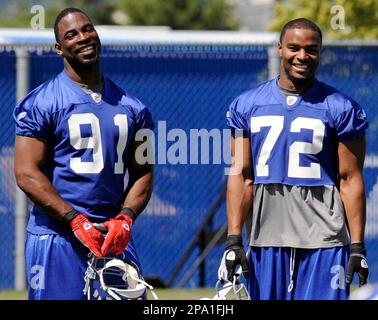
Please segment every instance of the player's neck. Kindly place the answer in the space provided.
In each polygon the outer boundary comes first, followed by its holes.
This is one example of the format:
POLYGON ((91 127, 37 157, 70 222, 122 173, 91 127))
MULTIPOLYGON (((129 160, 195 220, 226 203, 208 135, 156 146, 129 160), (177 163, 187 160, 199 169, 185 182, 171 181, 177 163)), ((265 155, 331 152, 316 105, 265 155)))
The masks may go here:
POLYGON ((288 92, 291 92, 302 93, 308 89, 314 84, 315 80, 315 78, 306 79, 305 81, 293 81, 285 77, 280 76, 278 79, 278 84, 280 88, 288 92))
POLYGON ((99 63, 94 64, 90 66, 77 66, 70 64, 65 60, 64 63, 64 68, 68 76, 75 82, 89 86, 95 86, 101 84, 102 80, 102 77, 101 72, 99 67, 99 63))

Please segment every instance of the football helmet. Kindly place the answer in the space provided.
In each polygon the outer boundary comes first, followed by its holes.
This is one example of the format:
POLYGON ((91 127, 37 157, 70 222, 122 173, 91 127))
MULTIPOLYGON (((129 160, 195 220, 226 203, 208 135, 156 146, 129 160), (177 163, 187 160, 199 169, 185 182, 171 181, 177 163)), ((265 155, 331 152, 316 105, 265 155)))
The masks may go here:
POLYGON ((220 277, 216 283, 215 288, 216 293, 213 297, 209 298, 201 298, 201 300, 251 300, 250 296, 246 287, 240 278, 242 272, 241 267, 236 271, 232 282, 221 278, 220 277))
POLYGON ((113 257, 96 258, 93 254, 89 254, 88 266, 85 275, 85 283, 84 294, 86 295, 88 300, 142 300, 147 298, 147 289, 151 289, 151 293, 155 300, 159 300, 158 299, 153 287, 146 282, 141 275, 138 267, 133 261, 125 259, 124 254, 113 257))
POLYGON ((232 282, 230 281, 218 280, 216 284, 216 293, 214 297, 212 297, 212 300, 251 300, 250 296, 247 289, 243 283, 239 280, 239 276, 237 277, 235 276, 233 281, 232 282))
POLYGON ((349 300, 378 300, 378 284, 371 284, 367 283, 369 284, 364 285, 359 288, 355 289, 350 295, 349 300))
MULTIPOLYGON (((250 296, 247 289, 242 280, 241 274, 243 274, 241 265, 236 269, 232 281, 228 280, 228 273, 226 263, 226 257, 229 251, 226 250, 223 255, 218 271, 218 279, 215 286, 216 292, 215 296, 211 298, 204 298, 202 299, 221 300, 251 300, 250 296)), ((247 259, 249 257, 250 251, 249 248, 246 254, 247 259)))

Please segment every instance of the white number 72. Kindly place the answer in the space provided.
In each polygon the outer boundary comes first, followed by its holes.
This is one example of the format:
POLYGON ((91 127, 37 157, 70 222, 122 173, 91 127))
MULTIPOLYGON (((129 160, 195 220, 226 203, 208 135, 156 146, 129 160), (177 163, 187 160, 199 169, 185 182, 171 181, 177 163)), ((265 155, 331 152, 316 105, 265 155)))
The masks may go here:
MULTIPOLYGON (((289 131, 294 133, 299 132, 303 129, 309 129, 313 131, 312 141, 311 143, 299 141, 293 142, 289 148, 288 177, 297 178, 320 178, 321 176, 320 163, 311 163, 310 166, 300 166, 300 154, 317 154, 322 150, 325 127, 323 123, 320 119, 307 118, 303 117, 299 117, 292 121, 289 131)), ((259 116, 257 117, 251 117, 251 132, 256 133, 260 132, 262 127, 270 127, 270 128, 263 144, 261 150, 256 166, 256 176, 269 176, 269 167, 267 163, 275 144, 277 141, 284 127, 284 116, 259 116)))

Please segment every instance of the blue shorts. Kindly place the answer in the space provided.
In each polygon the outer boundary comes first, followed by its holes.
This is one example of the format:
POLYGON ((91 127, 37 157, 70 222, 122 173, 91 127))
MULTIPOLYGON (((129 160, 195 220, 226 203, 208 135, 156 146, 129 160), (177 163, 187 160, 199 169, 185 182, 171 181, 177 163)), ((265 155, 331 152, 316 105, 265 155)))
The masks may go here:
POLYGON ((252 300, 341 300, 348 299, 349 295, 349 286, 346 285, 345 279, 348 261, 349 251, 349 246, 343 247, 314 249, 301 249, 266 247, 261 248, 257 247, 251 247, 248 259, 250 274, 247 286, 249 292, 252 300))
MULTIPOLYGON (((77 240, 73 233, 69 235, 45 234, 34 234, 27 232, 25 246, 25 253, 26 269, 28 285, 28 299, 33 300, 86 300, 87 298, 84 294, 85 281, 84 279, 87 268, 89 250, 77 240)), ((129 244, 125 250, 124 255, 141 269, 138 257, 131 239, 129 244)))

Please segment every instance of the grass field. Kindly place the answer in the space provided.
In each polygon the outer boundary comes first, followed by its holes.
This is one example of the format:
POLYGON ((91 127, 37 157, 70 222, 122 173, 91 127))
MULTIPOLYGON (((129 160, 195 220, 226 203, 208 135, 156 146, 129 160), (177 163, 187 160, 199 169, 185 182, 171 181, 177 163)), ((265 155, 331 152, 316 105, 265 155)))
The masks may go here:
MULTIPOLYGON (((155 289, 156 294, 160 300, 198 300, 205 297, 211 297, 215 295, 215 289, 209 288, 204 288, 200 289, 155 289)), ((0 300, 27 300, 27 295, 26 291, 4 290, 0 290, 0 300)), ((150 293, 148 295, 149 299, 153 300, 154 299, 150 293)))
MULTIPOLYGON (((209 297, 213 297, 215 294, 215 289, 211 288, 202 288, 198 289, 154 289, 160 301, 161 300, 198 300, 202 298, 209 297)), ((26 291, 4 290, 0 290, 0 300, 27 300, 27 295, 26 291)), ((351 292, 353 293, 357 288, 357 286, 351 286, 351 292)), ((155 300, 151 294, 149 290, 148 299, 155 300)))

